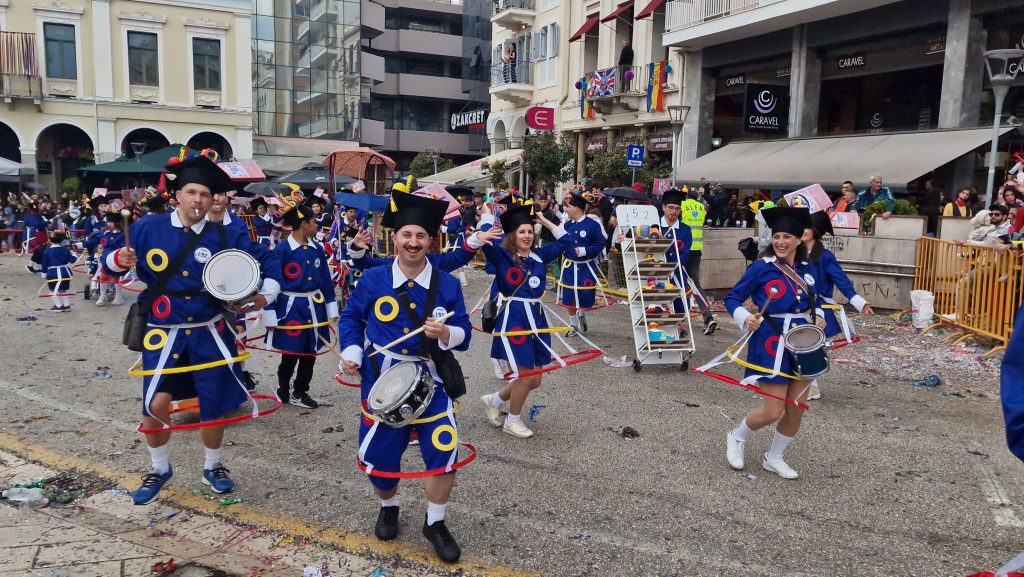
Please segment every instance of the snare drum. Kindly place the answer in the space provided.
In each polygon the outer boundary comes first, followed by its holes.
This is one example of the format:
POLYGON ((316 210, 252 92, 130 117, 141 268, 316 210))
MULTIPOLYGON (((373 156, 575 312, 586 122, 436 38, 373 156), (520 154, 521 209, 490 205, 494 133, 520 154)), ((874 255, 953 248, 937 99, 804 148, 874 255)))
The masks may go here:
POLYGON ((371 389, 368 396, 368 410, 387 424, 396 427, 404 427, 410 424, 424 413, 434 396, 434 380, 421 363, 409 362, 400 362, 381 374, 371 389))
POLYGON ((242 250, 234 249, 226 249, 213 255, 205 265, 203 273, 203 283, 207 292, 216 299, 229 304, 233 304, 243 301, 257 292, 260 282, 260 270, 259 263, 250 255, 242 250))
POLYGON ((794 327, 786 333, 783 342, 784 347, 792 354, 794 374, 802 378, 813 378, 829 372, 828 346, 824 332, 821 328, 811 323, 794 327))

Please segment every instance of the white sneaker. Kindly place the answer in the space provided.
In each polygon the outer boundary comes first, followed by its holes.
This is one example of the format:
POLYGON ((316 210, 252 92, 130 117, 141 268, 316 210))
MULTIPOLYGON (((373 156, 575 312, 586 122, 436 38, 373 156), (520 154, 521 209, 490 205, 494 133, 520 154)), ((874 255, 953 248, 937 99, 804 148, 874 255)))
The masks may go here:
POLYGON ((100 306, 106 306, 108 303, 103 299, 98 299, 95 304, 99 307, 100 306))
POLYGON ((495 359, 492 359, 492 363, 494 366, 494 373, 496 378, 499 379, 504 380, 505 376, 510 370, 507 361, 495 359))
POLYGON ((769 459, 768 455, 764 454, 762 463, 762 467, 766 470, 775 473, 785 479, 798 479, 798 473, 794 470, 781 458, 777 458, 769 459))
POLYGON ((501 427, 505 423, 499 407, 494 407, 490 402, 494 393, 480 396, 481 401, 485 404, 487 418, 492 425, 496 427, 501 427))
POLYGON ((821 399, 821 393, 819 387, 811 386, 807 398, 808 401, 821 399))
POLYGON ((727 459, 731 467, 736 470, 741 470, 745 467, 744 456, 744 451, 745 441, 737 440, 732 434, 731 430, 727 435, 727 459))
POLYGON ((119 306, 124 304, 124 302, 123 298, 114 298, 111 302, 110 304, 114 306, 119 306))
POLYGON ((503 426, 503 432, 518 438, 528 438, 533 436, 533 431, 526 427, 521 420, 511 421, 506 420, 503 426))

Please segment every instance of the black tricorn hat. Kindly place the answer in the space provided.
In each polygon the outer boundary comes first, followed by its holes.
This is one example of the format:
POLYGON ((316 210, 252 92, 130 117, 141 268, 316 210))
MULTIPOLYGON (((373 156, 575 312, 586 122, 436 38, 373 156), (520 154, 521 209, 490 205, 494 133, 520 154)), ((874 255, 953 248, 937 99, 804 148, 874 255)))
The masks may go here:
POLYGON ((390 228, 395 232, 408 225, 418 225, 425 229, 430 236, 436 236, 447 212, 449 204, 444 200, 438 200, 393 190, 389 205, 382 218, 382 225, 386 228, 390 228))
POLYGON ((812 222, 810 214, 807 208, 789 207, 776 207, 769 209, 765 209, 761 211, 769 228, 774 232, 785 232, 793 235, 799 237, 803 235, 805 229, 812 228, 812 222))
POLYGON ((509 208, 500 216, 501 226, 505 235, 513 234, 522 224, 533 224, 535 219, 535 206, 532 202, 528 204, 516 204, 509 208))
POLYGON ((228 175, 216 164, 205 156, 197 156, 174 164, 168 164, 165 168, 169 187, 176 191, 191 183, 204 185, 214 194, 226 193, 237 188, 228 175))

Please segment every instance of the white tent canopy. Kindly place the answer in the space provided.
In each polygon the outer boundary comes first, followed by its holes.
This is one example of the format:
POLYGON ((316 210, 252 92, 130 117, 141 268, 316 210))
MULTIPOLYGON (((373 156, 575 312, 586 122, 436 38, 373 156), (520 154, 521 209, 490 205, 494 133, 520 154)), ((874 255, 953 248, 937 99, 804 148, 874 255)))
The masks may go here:
POLYGON ((485 162, 492 163, 496 161, 505 161, 510 169, 522 161, 522 149, 508 149, 454 168, 426 177, 417 180, 421 184, 439 183, 443 185, 464 185, 469 186, 487 184, 487 176, 480 166, 485 162))
POLYGON ((18 182, 22 176, 30 176, 36 174, 36 169, 8 159, 0 157, 0 181, 5 182, 18 182))

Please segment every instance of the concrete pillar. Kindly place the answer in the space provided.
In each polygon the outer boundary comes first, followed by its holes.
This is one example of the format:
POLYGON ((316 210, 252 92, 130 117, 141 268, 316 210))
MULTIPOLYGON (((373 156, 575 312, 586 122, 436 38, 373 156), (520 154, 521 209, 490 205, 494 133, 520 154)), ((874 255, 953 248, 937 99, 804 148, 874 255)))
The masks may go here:
POLYGON ((495 139, 493 138, 489 140, 491 148, 491 155, 505 150, 508 148, 507 141, 504 139, 495 139))
POLYGON ((240 160, 248 160, 252 159, 253 153, 253 130, 251 126, 235 126, 236 135, 235 140, 235 145, 232 152, 235 159, 240 160))
POLYGON ((714 105, 716 87, 714 79, 711 74, 703 69, 702 51, 686 52, 683 75, 682 104, 691 107, 682 136, 683 150, 678 153, 679 163, 685 163, 711 151, 711 139, 713 131, 714 105))
POLYGON ((822 62, 815 52, 808 49, 807 42, 807 25, 800 25, 793 28, 793 46, 790 69, 790 104, 788 134, 789 138, 813 136, 817 134, 822 72, 822 62))
POLYGON ((577 180, 586 177, 586 134, 581 131, 576 132, 577 143, 576 150, 577 154, 576 171, 577 180))
POLYGON ((235 107, 243 111, 251 111, 253 107, 253 97, 251 19, 248 14, 235 14, 234 32, 236 43, 234 50, 234 58, 228 60, 234 62, 236 77, 235 107))
POLYGON ((522 148, 522 142, 523 142, 522 138, 508 138, 507 141, 508 144, 507 149, 518 149, 522 148))
POLYGON ((98 164, 114 161, 121 156, 119 144, 116 139, 115 124, 117 119, 111 118, 102 118, 97 118, 97 139, 98 149, 94 151, 95 161, 98 164))
POLYGON ((950 0, 945 49, 945 56, 942 87, 939 112, 938 128, 958 128, 978 125, 983 83, 985 75, 983 53, 985 49, 987 34, 983 28, 981 20, 971 14, 972 0, 950 0))
POLYGON ((113 87, 112 43, 114 38, 110 29, 110 0, 92 0, 92 45, 93 61, 90 65, 94 71, 95 95, 97 100, 112 100, 114 96, 113 87))
MULTIPOLYGON (((19 149, 21 156, 21 164, 29 167, 36 168, 36 148, 32 147, 20 147, 19 149)), ((34 175, 31 180, 38 182, 38 175, 34 175)))

